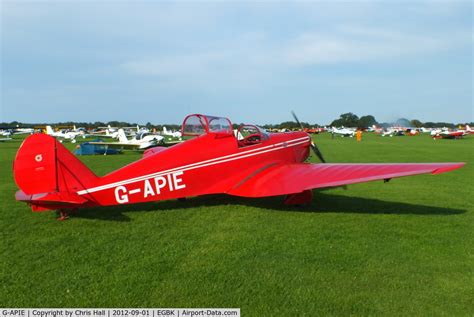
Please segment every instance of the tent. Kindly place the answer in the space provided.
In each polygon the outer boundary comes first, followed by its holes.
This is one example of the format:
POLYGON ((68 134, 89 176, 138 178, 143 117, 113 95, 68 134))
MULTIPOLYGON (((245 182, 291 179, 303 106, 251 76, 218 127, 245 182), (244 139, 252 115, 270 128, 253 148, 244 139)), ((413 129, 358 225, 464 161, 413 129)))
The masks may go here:
POLYGON ((75 152, 76 155, 106 155, 117 154, 121 153, 121 150, 108 148, 107 145, 93 144, 88 143, 90 142, 86 142, 84 143, 83 143, 79 146, 78 147, 75 152))

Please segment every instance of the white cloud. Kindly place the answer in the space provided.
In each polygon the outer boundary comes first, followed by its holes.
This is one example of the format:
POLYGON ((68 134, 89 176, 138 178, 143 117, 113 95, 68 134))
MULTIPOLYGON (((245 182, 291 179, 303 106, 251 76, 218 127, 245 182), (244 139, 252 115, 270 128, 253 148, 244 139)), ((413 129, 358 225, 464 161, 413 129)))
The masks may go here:
POLYGON ((214 77, 215 79, 227 77, 231 74, 233 79, 243 72, 248 71, 253 72, 258 71, 267 66, 273 66, 272 57, 273 56, 265 35, 263 32, 246 32, 232 39, 226 39, 222 41, 216 41, 213 49, 195 50, 182 54, 158 54, 155 56, 150 56, 138 57, 125 61, 119 65, 119 68, 136 75, 155 76, 165 78, 171 78, 175 77, 193 79, 199 79, 203 76, 210 78, 214 77))
POLYGON ((305 32, 291 38, 271 40, 262 31, 243 35, 226 41, 222 41, 212 50, 197 51, 179 55, 161 55, 153 57, 139 57, 123 62, 120 68, 134 74, 169 77, 186 75, 191 77, 195 74, 231 73, 249 71, 254 73, 259 71, 268 73, 270 70, 275 73, 297 67, 326 64, 346 63, 375 62, 388 59, 411 58, 438 53, 464 45, 469 45, 472 40, 471 35, 464 32, 450 33, 415 33, 374 27, 342 26, 334 30, 305 32))
POLYGON ((173 75, 180 76, 185 74, 198 73, 206 71, 213 65, 210 65, 222 59, 222 54, 218 53, 199 53, 194 55, 169 56, 158 58, 149 58, 133 60, 122 63, 120 67, 135 74, 157 76, 171 76, 173 75))
POLYGON ((325 33, 318 32, 310 33, 306 33, 299 36, 291 43, 290 47, 285 53, 285 61, 293 65, 305 65, 348 62, 355 62, 412 56, 423 54, 433 54, 459 45, 459 37, 446 34, 442 35, 436 34, 414 34, 410 32, 405 32, 363 27, 349 27, 345 26, 333 32, 325 33))

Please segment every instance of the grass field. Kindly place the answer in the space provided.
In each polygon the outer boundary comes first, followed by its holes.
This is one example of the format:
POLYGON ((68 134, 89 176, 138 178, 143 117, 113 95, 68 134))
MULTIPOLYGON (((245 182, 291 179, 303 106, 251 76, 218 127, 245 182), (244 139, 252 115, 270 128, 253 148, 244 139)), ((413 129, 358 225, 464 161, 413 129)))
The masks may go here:
MULTIPOLYGON (((344 315, 474 315, 474 135, 461 140, 433 140, 428 136, 382 138, 368 133, 359 145, 352 139, 332 138, 327 133, 314 137, 329 162, 427 162, 460 161, 468 163, 463 169, 437 176, 427 175, 395 179, 385 185, 382 181, 350 186, 346 189, 317 190, 312 205, 300 208, 283 206, 281 197, 261 199, 245 199, 227 196, 198 197, 182 202, 172 201, 115 208, 96 208, 85 210, 64 223, 56 221, 54 212, 32 213, 28 206, 13 200, 17 189, 12 177, 11 164, 20 141, 0 143, 0 229, 0 307, 240 307, 243 316, 344 315)), ((122 155, 85 157, 80 158, 100 176, 138 158, 141 154, 130 152, 122 155)))

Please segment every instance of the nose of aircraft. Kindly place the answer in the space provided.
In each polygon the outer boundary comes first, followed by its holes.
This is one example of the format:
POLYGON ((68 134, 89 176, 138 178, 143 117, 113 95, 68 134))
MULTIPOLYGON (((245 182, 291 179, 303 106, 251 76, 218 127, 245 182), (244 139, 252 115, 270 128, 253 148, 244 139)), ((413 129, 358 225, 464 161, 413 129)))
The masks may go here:
MULTIPOLYGON (((322 163, 326 163, 326 162, 321 152, 314 142, 313 141, 311 137, 311 148, 314 153, 319 159, 322 163)), ((295 120, 300 126, 303 131, 304 129, 304 128, 302 124, 301 124, 294 111, 292 111, 292 114, 295 120)))

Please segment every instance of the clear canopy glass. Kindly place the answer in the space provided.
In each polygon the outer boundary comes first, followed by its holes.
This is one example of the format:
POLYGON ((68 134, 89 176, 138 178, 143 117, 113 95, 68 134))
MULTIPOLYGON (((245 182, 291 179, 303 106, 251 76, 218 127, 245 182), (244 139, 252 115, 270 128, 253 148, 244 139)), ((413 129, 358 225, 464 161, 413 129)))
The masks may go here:
POLYGON ((183 123, 182 132, 183 136, 196 136, 208 133, 231 134, 233 133, 232 126, 231 122, 226 118, 210 116, 202 115, 198 114, 194 114, 186 117, 183 123))

